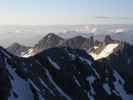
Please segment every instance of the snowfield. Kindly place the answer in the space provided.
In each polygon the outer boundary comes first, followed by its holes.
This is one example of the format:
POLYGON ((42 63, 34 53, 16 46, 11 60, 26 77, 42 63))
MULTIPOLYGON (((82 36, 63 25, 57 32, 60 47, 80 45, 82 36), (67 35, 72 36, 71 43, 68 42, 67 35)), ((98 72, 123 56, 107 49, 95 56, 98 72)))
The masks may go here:
POLYGON ((25 52, 23 52, 21 53, 21 57, 27 58, 35 55, 35 53, 34 48, 31 48, 25 52))
POLYGON ((91 52, 89 53, 94 59, 95 60, 96 60, 108 57, 109 55, 113 53, 114 49, 118 47, 120 45, 117 43, 112 43, 110 44, 109 44, 106 46, 105 47, 99 54, 93 53, 95 52, 91 52))

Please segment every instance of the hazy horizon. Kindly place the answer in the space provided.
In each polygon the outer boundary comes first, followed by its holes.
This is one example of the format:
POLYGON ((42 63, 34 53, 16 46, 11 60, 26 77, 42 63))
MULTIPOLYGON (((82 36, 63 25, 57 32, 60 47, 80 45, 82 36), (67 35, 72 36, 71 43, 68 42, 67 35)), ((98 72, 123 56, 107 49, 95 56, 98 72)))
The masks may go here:
MULTIPOLYGON (((62 25, 44 26, 38 26, 26 25, 22 26, 20 25, 12 25, 6 26, 0 25, 0 46, 8 47, 9 46, 13 43, 16 42, 25 45, 29 46, 33 46, 35 44, 42 38, 47 34, 51 32, 56 34, 63 33, 71 31, 73 31, 74 34, 76 32, 88 34, 90 33, 99 34, 108 34, 113 32, 132 31, 133 33, 133 28, 132 30, 133 25, 122 25, 119 24, 115 25, 97 25, 91 24, 89 25, 62 25)), ((67 34, 69 35, 68 32, 67 34)))

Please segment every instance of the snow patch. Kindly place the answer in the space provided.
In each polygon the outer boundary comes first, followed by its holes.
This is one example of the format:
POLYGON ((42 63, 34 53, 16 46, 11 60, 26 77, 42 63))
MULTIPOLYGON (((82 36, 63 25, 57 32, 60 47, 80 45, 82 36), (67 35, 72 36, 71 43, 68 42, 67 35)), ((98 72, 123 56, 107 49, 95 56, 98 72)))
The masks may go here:
POLYGON ((110 44, 109 44, 106 46, 105 47, 99 54, 93 53, 95 52, 90 52, 89 54, 96 60, 108 57, 108 56, 114 52, 112 51, 120 45, 117 43, 112 43, 110 44))
POLYGON ((81 86, 79 82, 75 76, 73 76, 74 79, 76 83, 80 88, 81 86))
POLYGON ((86 80, 89 81, 90 86, 91 90, 91 93, 94 94, 95 94, 95 92, 92 85, 96 79, 94 76, 89 76, 89 78, 88 76, 86 80))
POLYGON ((71 97, 70 97, 66 94, 65 94, 63 90, 59 87, 58 86, 54 81, 51 76, 48 70, 46 70, 46 74, 51 82, 53 84, 60 94, 68 100, 72 100, 71 97))
POLYGON ((31 79, 28 79, 28 82, 33 86, 36 91, 40 92, 40 90, 34 83, 31 79))
POLYGON ((52 95, 56 95, 54 93, 47 85, 40 77, 39 79, 40 81, 43 86, 48 90, 49 90, 52 95))
POLYGON ((61 69, 59 65, 53 61, 49 56, 48 58, 49 62, 53 65, 53 67, 57 69, 58 70, 60 70, 61 69))
POLYGON ((34 95, 31 90, 29 85, 28 82, 19 77, 16 73, 7 62, 6 65, 7 69, 13 78, 12 80, 10 77, 10 80, 12 85, 11 96, 7 99, 10 100, 34 100, 34 95), (15 92, 16 96, 15 96, 13 92, 15 92))
POLYGON ((108 84, 106 83, 102 85, 104 86, 103 87, 106 92, 110 95, 111 95, 111 90, 108 84))
POLYGON ((121 76, 115 71, 114 72, 114 76, 116 80, 114 83, 115 88, 119 94, 122 98, 124 100, 133 100, 133 95, 128 95, 125 90, 124 87, 125 82, 121 76), (121 82, 121 83, 120 84, 120 82, 121 82))
POLYGON ((20 56, 26 58, 30 57, 35 55, 37 51, 33 48, 31 48, 25 52, 22 52, 20 56))
POLYGON ((95 49, 100 48, 97 46, 92 47, 95 49))

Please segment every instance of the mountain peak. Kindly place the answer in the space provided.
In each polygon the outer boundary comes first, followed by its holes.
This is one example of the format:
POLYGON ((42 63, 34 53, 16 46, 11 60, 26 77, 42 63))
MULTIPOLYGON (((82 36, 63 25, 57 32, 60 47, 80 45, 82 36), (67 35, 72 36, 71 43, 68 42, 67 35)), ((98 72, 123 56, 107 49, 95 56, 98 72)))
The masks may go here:
POLYGON ((49 34, 42 38, 35 46, 35 48, 42 49, 43 50, 48 48, 55 47, 63 41, 64 39, 53 33, 49 33, 49 34))
POLYGON ((48 37, 60 37, 54 33, 49 33, 45 36, 48 37))

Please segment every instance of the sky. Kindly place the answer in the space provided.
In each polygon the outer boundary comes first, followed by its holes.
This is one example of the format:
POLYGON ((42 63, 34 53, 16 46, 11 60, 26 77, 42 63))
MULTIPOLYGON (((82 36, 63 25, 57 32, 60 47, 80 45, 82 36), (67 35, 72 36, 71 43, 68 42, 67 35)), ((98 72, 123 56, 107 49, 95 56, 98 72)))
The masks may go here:
POLYGON ((6 24, 21 25, 59 25, 57 24, 66 25, 87 24, 133 24, 133 0, 0 0, 0 25, 6 24))

